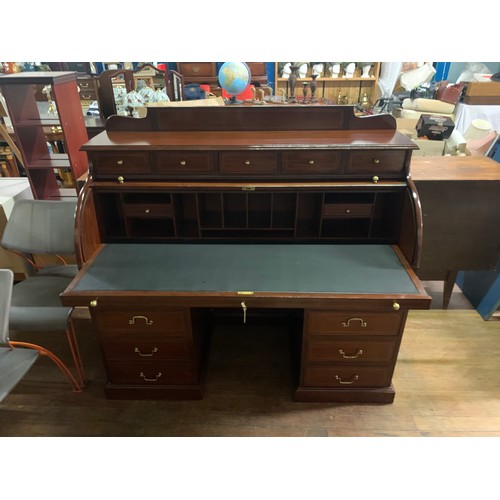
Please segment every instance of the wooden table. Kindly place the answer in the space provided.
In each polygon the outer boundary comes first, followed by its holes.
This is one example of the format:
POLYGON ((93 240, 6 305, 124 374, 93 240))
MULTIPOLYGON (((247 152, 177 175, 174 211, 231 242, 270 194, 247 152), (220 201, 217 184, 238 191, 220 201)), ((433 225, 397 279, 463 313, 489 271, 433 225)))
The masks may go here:
POLYGON ((423 217, 423 238, 422 255, 417 275, 423 280, 441 280, 445 282, 444 288, 443 307, 447 308, 458 272, 494 269, 500 257, 500 231, 499 227, 500 207, 500 164, 488 158, 477 156, 457 157, 432 157, 412 157, 411 166, 411 174, 416 186, 421 201, 423 217))

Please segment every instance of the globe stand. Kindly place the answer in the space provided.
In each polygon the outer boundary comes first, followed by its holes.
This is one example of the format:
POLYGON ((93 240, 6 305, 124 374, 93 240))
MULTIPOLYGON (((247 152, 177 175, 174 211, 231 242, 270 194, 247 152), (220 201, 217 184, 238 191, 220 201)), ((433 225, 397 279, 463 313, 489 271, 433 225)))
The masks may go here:
POLYGON ((231 105, 237 104, 241 104, 244 102, 235 98, 237 97, 234 95, 233 94, 227 102, 226 100, 226 104, 231 105))

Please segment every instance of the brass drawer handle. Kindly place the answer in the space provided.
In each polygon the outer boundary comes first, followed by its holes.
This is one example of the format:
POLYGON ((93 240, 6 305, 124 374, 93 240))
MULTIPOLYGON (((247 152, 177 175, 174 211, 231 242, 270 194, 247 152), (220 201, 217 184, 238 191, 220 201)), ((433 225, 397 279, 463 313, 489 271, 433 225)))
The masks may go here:
POLYGON ((150 213, 150 209, 145 209, 145 213, 148 214, 150 213))
POLYGON ((134 350, 135 354, 136 353, 141 357, 150 357, 154 355, 158 350, 157 346, 156 348, 155 346, 148 355, 148 353, 142 353, 139 348, 135 347, 134 350))
POLYGON ((244 164, 246 165, 250 165, 252 163, 248 160, 245 160, 244 164))
POLYGON ((375 164, 379 164, 380 162, 381 161, 377 158, 375 158, 371 161, 375 164))
POLYGON ((145 381, 150 382, 154 382, 158 381, 158 380, 162 375, 162 373, 160 372, 157 374, 155 378, 148 378, 143 374, 145 373, 141 372, 140 375, 145 381))
POLYGON ((146 316, 133 316, 132 319, 129 320, 129 324, 134 326, 136 319, 142 319, 144 320, 146 325, 152 325, 153 323, 153 321, 148 319, 146 316))
POLYGON ((184 160, 181 160, 180 163, 181 166, 184 166, 188 163, 184 160))
POLYGON ((400 309, 400 304, 396 302, 394 302, 393 304, 393 308, 396 312, 397 311, 400 309))
POLYGON ((351 355, 347 355, 342 349, 339 349, 339 354, 345 359, 355 359, 362 355, 363 354, 363 350, 362 349, 358 349, 355 354, 351 355))
POLYGON ((117 160, 117 162, 115 162, 119 165, 121 165, 125 162, 122 160, 117 160))
POLYGON ((346 214, 350 214, 351 212, 351 210, 347 208, 346 207, 345 212, 346 214))
POLYGON ((351 385, 352 384, 359 379, 358 375, 354 375, 350 380, 342 380, 342 378, 337 375, 335 377, 339 384, 347 385, 351 385))
POLYGON ((379 177, 377 176, 373 176, 373 177, 372 179, 374 183, 378 183, 379 179, 379 177))
POLYGON ((314 160, 310 159, 308 162, 308 164, 313 165, 315 163, 314 160))
POLYGON ((349 318, 346 322, 342 322, 342 326, 346 328, 347 328, 350 326, 350 322, 353 321, 359 321, 361 325, 361 327, 365 328, 367 325, 367 323, 361 318, 349 318))
POLYGON ((123 184, 124 182, 124 178, 123 176, 119 176, 117 179, 118 183, 123 184))
POLYGON ((94 308, 97 307, 98 303, 97 299, 93 299, 95 300, 91 300, 89 304, 90 306, 90 307, 94 308))

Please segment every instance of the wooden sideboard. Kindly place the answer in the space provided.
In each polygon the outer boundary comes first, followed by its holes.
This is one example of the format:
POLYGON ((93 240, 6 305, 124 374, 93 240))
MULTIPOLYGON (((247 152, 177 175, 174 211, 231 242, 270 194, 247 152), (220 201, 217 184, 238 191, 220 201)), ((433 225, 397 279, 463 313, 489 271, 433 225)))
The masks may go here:
POLYGON ((500 170, 498 162, 482 156, 452 157, 425 157, 413 157, 411 165, 411 174, 417 188, 422 206, 423 218, 423 245, 418 276, 423 280, 433 280, 444 281, 443 307, 447 309, 458 271, 481 271, 494 269, 500 257, 500 232, 498 228, 498 219, 500 212, 500 170))
POLYGON ((112 398, 148 398, 197 399, 203 396, 203 368, 212 326, 225 314, 238 318, 242 327, 272 311, 297 337, 298 373, 289 375, 299 380, 293 397, 301 401, 392 403, 395 396, 392 377, 408 311, 429 308, 430 300, 415 273, 421 253, 422 218, 418 195, 408 173, 414 144, 397 131, 393 116, 355 117, 352 106, 274 106, 262 107, 230 106, 221 108, 151 108, 144 119, 110 116, 103 131, 82 147, 91 161, 90 175, 80 195, 77 213, 77 253, 81 271, 61 297, 66 306, 88 306, 99 335, 108 381, 105 394, 112 398))

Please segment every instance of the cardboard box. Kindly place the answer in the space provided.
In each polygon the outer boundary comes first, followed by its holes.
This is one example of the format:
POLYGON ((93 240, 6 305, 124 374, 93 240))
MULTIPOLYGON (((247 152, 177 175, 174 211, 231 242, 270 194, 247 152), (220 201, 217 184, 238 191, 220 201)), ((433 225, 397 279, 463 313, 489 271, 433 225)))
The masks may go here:
POLYGON ((412 140, 419 148, 418 150, 414 150, 412 153, 413 156, 442 156, 444 151, 445 144, 445 140, 413 139, 412 140))
POLYGON ((416 128, 418 138, 426 137, 430 140, 438 140, 440 141, 449 138, 455 127, 454 122, 448 117, 440 115, 422 114, 419 119, 416 128))
POLYGON ((500 82, 469 82, 465 93, 464 102, 467 104, 500 104, 500 82))

